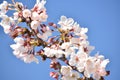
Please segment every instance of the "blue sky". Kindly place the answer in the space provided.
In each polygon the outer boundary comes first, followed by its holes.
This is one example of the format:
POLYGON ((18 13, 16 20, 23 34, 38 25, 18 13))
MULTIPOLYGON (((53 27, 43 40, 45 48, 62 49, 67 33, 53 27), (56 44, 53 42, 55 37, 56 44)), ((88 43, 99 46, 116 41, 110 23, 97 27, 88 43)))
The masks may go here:
MULTIPOLYGON (((90 44, 96 47, 96 49, 91 53, 92 55, 96 53, 95 52, 99 51, 101 55, 102 54, 106 56, 105 57, 110 59, 110 63, 108 64, 107 69, 111 71, 111 73, 107 78, 106 76, 106 80, 119 80, 120 78, 120 73, 119 75, 120 67, 120 61, 119 63, 120 55, 120 49, 119 44, 120 46, 120 0, 47 0, 46 9, 47 7, 47 12, 49 16, 48 21, 57 23, 61 15, 65 15, 65 16, 74 18, 74 20, 78 22, 81 26, 82 27, 86 27, 89 29, 88 33, 90 44)), ((0 29, 0 80, 54 80, 50 77, 49 76, 49 72, 51 71, 49 67, 50 61, 48 60, 44 62, 40 60, 40 63, 38 64, 33 63, 29 64, 27 64, 22 61, 18 59, 12 54, 12 50, 9 46, 9 45, 14 43, 12 39, 7 35, 3 32, 3 28, 1 26, 0 29)), ((23 3, 29 7, 27 8, 31 8, 34 5, 35 1, 36 0, 17 0, 23 2, 25 2, 23 3)), ((0 0, 0 3, 2 3, 2 0, 0 0)), ((9 0, 8 0, 9 2, 11 1, 9 0)))

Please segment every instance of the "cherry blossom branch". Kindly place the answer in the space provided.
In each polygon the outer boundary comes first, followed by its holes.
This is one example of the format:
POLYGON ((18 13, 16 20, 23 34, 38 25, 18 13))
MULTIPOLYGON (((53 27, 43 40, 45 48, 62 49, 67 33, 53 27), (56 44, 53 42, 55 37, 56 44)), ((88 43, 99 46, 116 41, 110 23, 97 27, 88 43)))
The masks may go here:
POLYGON ((50 59, 51 61, 50 67, 54 69, 56 71, 54 72, 50 72, 50 76, 56 79, 57 80, 61 79, 62 80, 104 80, 104 76, 108 76, 110 72, 105 70, 106 66, 109 62, 109 59, 105 59, 103 55, 99 55, 99 53, 98 53, 94 56, 90 56, 91 51, 95 48, 94 47, 90 45, 89 41, 86 39, 88 38, 86 34, 88 30, 87 28, 83 28, 76 22, 71 18, 67 18, 66 16, 61 16, 60 20, 58 23, 59 26, 56 25, 58 24, 52 23, 51 22, 47 25, 42 23, 47 21, 48 15, 47 15, 45 6, 44 6, 46 2, 45 0, 37 0, 37 2, 32 9, 27 9, 22 3, 12 0, 13 4, 8 4, 8 2, 7 1, 3 1, 3 2, 0 6, 0 18, 2 18, 0 24, 3 28, 5 33, 10 35, 14 40, 15 42, 16 43, 9 46, 14 50, 13 54, 17 57, 24 61, 25 63, 29 63, 34 62, 39 63, 38 58, 37 60, 36 56, 40 56, 43 60, 50 59), (5 14, 9 11, 7 10, 15 10, 14 14, 13 12, 13 17, 9 17, 9 16, 5 14), (25 23, 28 25, 25 27, 18 26, 18 23, 25 23), (36 51, 35 48, 41 46, 40 51, 36 51), (66 64, 64 65, 58 61, 62 61, 66 64), (79 75, 81 74, 82 76, 79 75))

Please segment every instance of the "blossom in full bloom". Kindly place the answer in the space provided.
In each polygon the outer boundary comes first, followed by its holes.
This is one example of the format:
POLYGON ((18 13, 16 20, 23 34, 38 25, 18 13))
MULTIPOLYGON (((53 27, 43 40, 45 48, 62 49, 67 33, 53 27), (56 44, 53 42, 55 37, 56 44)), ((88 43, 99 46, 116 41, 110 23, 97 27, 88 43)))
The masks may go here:
POLYGON ((79 51, 80 49, 83 53, 84 52, 88 54, 93 50, 96 48, 94 46, 90 46, 88 41, 84 40, 85 41, 81 41, 80 45, 82 46, 79 47, 79 51))
POLYGON ((78 80, 79 76, 79 73, 71 70, 73 69, 69 66, 62 66, 61 69, 61 74, 63 75, 61 79, 64 80, 78 80))
POLYGON ((37 21, 35 20, 31 22, 31 28, 35 30, 37 29, 37 27, 41 24, 37 21))
POLYGON ((64 76, 69 76, 71 72, 72 68, 69 66, 61 66, 61 74, 64 76))
POLYGON ((29 54, 27 55, 21 59, 26 63, 36 62, 38 65, 39 61, 33 54, 29 54))
POLYGON ((34 11, 33 13, 32 11, 32 18, 31 16, 32 20, 39 20, 39 14, 38 13, 34 11))
POLYGON ((19 58, 28 54, 25 53, 29 50, 23 46, 24 44, 24 39, 20 37, 18 37, 13 40, 17 43, 15 44, 10 45, 10 47, 14 50, 13 54, 17 56, 15 57, 19 57, 19 58))
POLYGON ((62 27, 60 28, 64 30, 68 30, 72 29, 72 28, 74 21, 72 18, 68 18, 65 16, 61 16, 60 21, 57 23, 62 27))
POLYGON ((106 76, 107 74, 106 70, 105 69, 107 64, 110 62, 109 59, 104 59, 104 56, 102 55, 97 55, 95 63, 95 66, 93 76, 94 79, 99 80, 101 76, 106 76))
POLYGON ((7 11, 8 6, 8 2, 7 1, 3 1, 3 2, 4 3, 0 4, 0 15, 3 14, 5 14, 7 11))
POLYGON ((95 63, 94 61, 95 61, 94 57, 91 57, 89 56, 86 61, 85 64, 84 71, 84 75, 88 78, 89 78, 92 76, 90 75, 94 73, 95 65, 94 67, 95 63))
POLYGON ((74 23, 72 28, 75 35, 80 36, 80 40, 85 40, 89 37, 85 34, 88 32, 88 28, 81 28, 79 24, 76 22, 74 23))
POLYGON ((4 28, 4 32, 7 34, 8 33, 10 33, 11 29, 10 31, 11 25, 15 24, 15 22, 13 18, 12 17, 8 17, 8 16, 3 14, 3 15, 0 16, 1 19, 2 17, 2 22, 1 20, 0 25, 4 28))
POLYGON ((72 66, 76 66, 79 71, 82 72, 84 70, 86 59, 87 61, 88 55, 86 53, 79 51, 76 53, 78 54, 72 53, 70 57, 69 64, 72 66))
POLYGON ((17 44, 22 45, 24 44, 24 39, 20 37, 15 38, 14 40, 17 44))
POLYGON ((39 20, 42 22, 45 22, 47 20, 48 16, 46 13, 46 12, 45 8, 39 16, 39 20))
POLYGON ((71 44, 68 42, 64 42, 60 47, 63 49, 68 49, 69 48, 71 44))
POLYGON ((56 54, 53 53, 55 52, 54 49, 51 49, 47 47, 45 47, 44 50, 44 54, 48 56, 48 57, 52 57, 56 54))
POLYGON ((74 49, 74 47, 71 47, 71 43, 69 42, 65 42, 59 47, 64 50, 65 54, 64 52, 65 57, 68 57, 71 53, 75 52, 74 49))
POLYGON ((36 58, 35 57, 33 54, 30 54, 28 53, 29 51, 31 49, 26 46, 24 46, 24 42, 25 43, 23 38, 19 37, 17 37, 13 40, 17 43, 15 44, 10 45, 10 47, 14 50, 13 53, 16 57, 21 59, 22 60, 26 63, 29 63, 34 62, 38 63, 38 59, 36 58))
POLYGON ((64 76, 60 79, 65 80, 78 80, 79 76, 80 77, 78 72, 71 71, 70 75, 68 76, 64 76))
POLYGON ((34 20, 40 21, 41 22, 45 22, 47 20, 48 16, 46 13, 46 8, 44 6, 46 2, 45 0, 39 1, 41 0, 37 0, 37 1, 33 9, 32 10, 32 15, 31 19, 34 20))
POLYGON ((24 11, 23 9, 23 16, 24 18, 31 17, 31 11, 29 9, 25 9, 24 11))
POLYGON ((95 56, 93 57, 89 56, 86 61, 85 64, 84 71, 84 75, 88 78, 92 77, 90 76, 93 75, 93 78, 96 80, 98 80, 102 77, 107 75, 107 73, 105 69, 107 64, 109 63, 109 60, 108 59, 104 59, 104 56, 100 55, 97 55, 97 57, 95 56))
POLYGON ((37 11, 32 12, 32 18, 31 16, 32 20, 36 20, 41 22, 45 22, 47 20, 48 16, 46 13, 46 10, 44 9, 40 12, 42 13, 35 12, 37 11))
POLYGON ((86 34, 88 32, 88 28, 81 28, 79 25, 79 23, 78 25, 76 21, 73 25, 73 28, 72 28, 74 32, 75 35, 80 36, 80 37, 82 40, 86 40, 88 38, 86 34))

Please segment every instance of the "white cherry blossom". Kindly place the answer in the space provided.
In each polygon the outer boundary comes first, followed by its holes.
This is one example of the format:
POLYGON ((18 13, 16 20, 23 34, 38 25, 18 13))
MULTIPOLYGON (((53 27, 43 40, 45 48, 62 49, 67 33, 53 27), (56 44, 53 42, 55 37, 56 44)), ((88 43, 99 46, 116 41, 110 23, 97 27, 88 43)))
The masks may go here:
POLYGON ((25 43, 23 38, 19 37, 15 38, 14 40, 17 44, 22 45, 25 43))
POLYGON ((64 54, 66 58, 72 53, 76 51, 75 50, 74 51, 75 47, 72 47, 70 42, 65 42, 59 47, 64 50, 65 50, 65 53, 64 54))
POLYGON ((78 51, 76 55, 75 53, 71 54, 70 58, 69 63, 71 66, 76 66, 79 71, 82 72, 84 70, 86 59, 87 61, 88 55, 87 54, 80 51, 78 51))
POLYGON ((82 50, 80 51, 84 52, 88 54, 93 50, 96 48, 94 46, 90 46, 88 41, 84 40, 85 41, 81 41, 80 43, 81 47, 80 45, 79 50, 82 50))
POLYGON ((31 22, 31 28, 35 30, 37 29, 40 24, 38 21, 35 20, 31 22))
POLYGON ((10 45, 10 47, 14 50, 13 53, 16 57, 21 59, 22 60, 26 63, 29 63, 34 62, 38 63, 38 59, 36 58, 35 57, 33 54, 28 54, 28 50, 29 52, 30 48, 24 46, 24 39, 20 37, 17 37, 13 40, 17 43, 15 44, 10 45))
POLYGON ((57 50, 46 47, 44 49, 44 54, 48 57, 54 57, 56 55, 57 51, 57 50))
POLYGON ((104 59, 104 56, 102 55, 97 55, 95 63, 94 62, 95 66, 93 76, 94 79, 99 80, 101 76, 106 76, 106 74, 107 74, 105 69, 107 64, 110 62, 109 59, 104 59))
POLYGON ((68 80, 79 80, 77 79, 81 77, 80 76, 78 72, 72 71, 68 80))
POLYGON ((37 8, 37 11, 44 9, 45 9, 44 5, 46 4, 46 0, 36 0, 36 3, 33 9, 36 8, 37 8))
POLYGON ((10 47, 15 51, 13 52, 14 54, 15 55, 20 58, 21 57, 25 56, 26 54, 25 53, 29 50, 23 46, 24 44, 24 39, 20 37, 17 37, 13 40, 17 43, 15 44, 10 45, 10 47), (21 56, 21 54, 22 54, 22 55, 21 56))
POLYGON ((89 37, 85 34, 80 34, 79 37, 80 35, 80 40, 87 40, 88 38, 89 37))
POLYGON ((104 59, 104 56, 100 55, 97 55, 97 57, 91 57, 91 56, 87 59, 85 63, 84 74, 87 78, 90 78, 91 75, 93 75, 93 77, 95 80, 99 80, 101 76, 105 76, 107 74, 105 69, 107 64, 109 63, 109 60, 108 59, 104 59), (102 58, 102 59, 101 60, 101 58, 102 58))
POLYGON ((68 18, 65 16, 61 16, 60 21, 57 23, 62 27, 60 28, 64 30, 68 30, 72 29, 72 28, 74 21, 72 18, 68 18))
POLYGON ((36 57, 35 59, 35 56, 33 54, 29 54, 27 55, 21 59, 26 63, 36 62, 38 65, 39 61, 36 57))
POLYGON ((64 42, 60 47, 63 49, 68 49, 70 46, 71 45, 70 42, 64 42))
POLYGON ((36 3, 33 9, 32 8, 33 13, 32 11, 32 15, 31 19, 33 20, 37 20, 41 22, 45 22, 47 20, 48 16, 46 13, 46 9, 44 5, 46 4, 46 0, 36 0, 36 3))
POLYGON ((2 18, 2 20, 0 24, 1 24, 1 26, 13 24, 15 23, 13 18, 11 17, 6 16, 8 15, 1 15, 0 18, 2 18))
POLYGON ((63 75, 61 79, 64 80, 78 80, 79 76, 79 73, 71 70, 73 69, 69 66, 62 66, 61 69, 61 74, 63 75))
POLYGON ((28 49, 21 45, 17 44, 13 44, 9 46, 14 50, 13 54, 17 57, 20 58, 24 56, 26 56, 26 54, 28 50, 28 49))
POLYGON ((4 32, 7 34, 10 33, 11 29, 10 31, 11 25, 15 24, 15 22, 13 18, 11 17, 6 16, 8 15, 1 15, 0 18, 2 18, 1 23, 0 21, 0 25, 4 28, 4 32))
POLYGON ((44 9, 43 8, 42 13, 35 12, 37 11, 32 12, 32 18, 31 16, 32 20, 36 20, 41 22, 45 22, 47 20, 48 16, 46 13, 46 9, 44 9))
POLYGON ((69 66, 61 66, 61 74, 64 76, 70 76, 70 75, 72 68, 69 66))
POLYGON ((94 57, 88 57, 88 58, 85 63, 85 69, 84 67, 85 71, 84 69, 84 75, 88 78, 90 78, 91 74, 95 73, 94 72, 95 66, 94 62, 95 64, 94 60, 95 61, 94 57))
POLYGON ((56 55, 55 53, 56 58, 60 58, 64 55, 62 54, 65 54, 65 52, 59 49, 58 48, 56 55))
POLYGON ((84 34, 88 32, 88 28, 81 28, 81 32, 79 33, 84 34))
POLYGON ((2 5, 1 3, 0 6, 0 15, 3 14, 5 14, 7 12, 8 2, 7 1, 3 1, 2 5))
POLYGON ((46 10, 42 10, 44 11, 39 15, 39 21, 43 22, 47 21, 48 15, 46 14, 46 10))
POLYGON ((32 20, 39 20, 39 14, 38 13, 34 11, 33 13, 32 11, 32 18, 31 16, 32 20))
POLYGON ((4 28, 4 32, 7 34, 11 32, 9 24, 8 26, 7 24, 4 28))
POLYGON ((24 9, 26 10, 23 10, 22 14, 23 12, 23 16, 24 18, 31 17, 31 11, 28 9, 24 9))

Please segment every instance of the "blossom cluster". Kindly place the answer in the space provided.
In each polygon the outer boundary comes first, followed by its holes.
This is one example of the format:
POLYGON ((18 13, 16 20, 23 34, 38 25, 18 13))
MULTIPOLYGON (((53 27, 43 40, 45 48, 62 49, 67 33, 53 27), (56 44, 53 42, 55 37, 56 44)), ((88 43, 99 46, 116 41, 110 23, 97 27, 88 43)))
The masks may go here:
POLYGON ((36 3, 32 9, 29 9, 20 2, 16 2, 12 0, 13 3, 9 3, 6 1, 2 1, 4 2, 0 4, 0 16, 1 20, 0 24, 3 28, 5 33, 10 35, 14 40, 15 44, 10 45, 10 47, 14 50, 13 53, 16 57, 22 59, 25 63, 29 63, 34 62, 39 63, 39 61, 36 57, 36 56, 40 56, 43 60, 49 59, 51 60, 50 67, 54 69, 55 70, 54 72, 50 72, 50 76, 58 80, 58 79, 65 80, 104 80, 104 76, 105 76, 109 75, 109 71, 106 71, 106 67, 109 62, 109 59, 105 59, 103 55, 99 55, 97 52, 94 56, 90 56, 90 53, 96 48, 93 46, 91 46, 88 40, 88 37, 86 33, 88 32, 88 28, 81 27, 80 25, 71 18, 69 18, 65 16, 64 15, 60 17, 60 19, 57 24, 50 22, 46 24, 43 23, 47 21, 48 15, 47 15, 45 6, 46 2, 45 0, 36 0, 36 3), (13 17, 9 17, 6 13, 10 10, 14 10, 13 17), (22 27, 21 28, 20 23, 25 23, 27 27, 22 27), (62 65, 59 61, 61 60, 67 65, 62 65), (39 51, 35 48, 40 47, 39 51))

